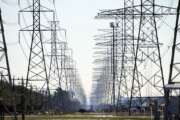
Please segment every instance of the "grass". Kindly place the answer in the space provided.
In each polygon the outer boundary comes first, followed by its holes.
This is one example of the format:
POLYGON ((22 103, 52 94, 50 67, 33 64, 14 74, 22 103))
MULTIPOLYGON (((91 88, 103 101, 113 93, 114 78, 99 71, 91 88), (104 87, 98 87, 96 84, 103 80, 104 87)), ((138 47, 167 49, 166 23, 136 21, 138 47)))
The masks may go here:
MULTIPOLYGON (((147 116, 117 116, 102 114, 69 114, 65 115, 53 115, 49 116, 45 115, 36 115, 26 116, 26 120, 149 120, 151 119, 147 116)), ((5 120, 13 120, 9 117, 6 117, 5 120)), ((18 120, 21 120, 20 116, 19 115, 18 120)))

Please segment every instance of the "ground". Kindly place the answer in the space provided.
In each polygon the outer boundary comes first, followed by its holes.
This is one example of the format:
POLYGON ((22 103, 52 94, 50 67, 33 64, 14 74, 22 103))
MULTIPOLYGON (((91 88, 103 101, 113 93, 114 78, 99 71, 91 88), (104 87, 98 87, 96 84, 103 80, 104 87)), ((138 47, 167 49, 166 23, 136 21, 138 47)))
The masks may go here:
MULTIPOLYGON (((54 120, 151 120, 150 117, 144 116, 118 116, 103 114, 97 113, 99 114, 95 113, 97 114, 93 113, 92 115, 92 113, 88 113, 87 115, 87 113, 83 114, 75 113, 77 114, 73 114, 59 115, 55 115, 47 116, 43 115, 39 116, 41 115, 37 116, 33 115, 34 116, 26 116, 27 119, 25 120, 49 120, 47 119, 54 120)), ((9 120, 7 117, 5 120, 9 120)), ((20 117, 19 120, 21 120, 20 117)))

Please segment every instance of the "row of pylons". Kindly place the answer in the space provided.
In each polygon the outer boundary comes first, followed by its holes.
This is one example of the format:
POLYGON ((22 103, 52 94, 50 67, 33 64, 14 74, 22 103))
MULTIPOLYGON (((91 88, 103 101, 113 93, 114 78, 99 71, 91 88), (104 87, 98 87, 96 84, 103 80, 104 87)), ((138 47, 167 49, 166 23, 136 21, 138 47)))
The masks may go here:
POLYGON ((163 1, 159 2, 154 0, 123 0, 123 7, 118 9, 111 9, 101 10, 94 18, 99 19, 111 20, 109 28, 100 29, 100 34, 95 36, 95 46, 96 52, 94 53, 95 58, 93 90, 91 97, 91 102, 95 107, 94 109, 98 111, 113 112, 122 115, 134 115, 138 114, 143 115, 149 115, 153 113, 155 119, 159 119, 162 115, 164 120, 179 119, 180 112, 179 91, 180 87, 179 82, 179 42, 178 43, 179 35, 179 1, 176 1, 177 7, 162 5, 163 1), (174 39, 170 38, 170 34, 174 34, 174 39), (170 44, 166 43, 170 40, 170 44), (176 29, 171 30, 172 28, 176 29))

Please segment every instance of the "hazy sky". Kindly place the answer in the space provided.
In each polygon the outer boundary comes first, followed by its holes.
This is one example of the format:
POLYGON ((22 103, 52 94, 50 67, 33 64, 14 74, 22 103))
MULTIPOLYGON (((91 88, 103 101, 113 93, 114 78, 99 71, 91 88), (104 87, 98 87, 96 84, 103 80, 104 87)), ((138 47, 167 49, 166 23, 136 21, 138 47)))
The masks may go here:
MULTIPOLYGON (((102 20, 95 20, 94 18, 97 13, 100 9, 115 8, 120 8, 118 7, 122 5, 121 4, 120 0, 56 0, 56 6, 58 19, 60 20, 60 26, 66 29, 67 30, 67 34, 68 42, 71 48, 73 49, 74 57, 77 63, 77 67, 79 71, 80 76, 82 80, 83 86, 85 89, 86 94, 90 95, 91 88, 92 78, 91 80, 92 74, 93 50, 94 40, 93 36, 97 34, 97 30, 98 28, 102 28, 109 25, 109 23, 102 20)), ((25 74, 27 70, 27 59, 24 55, 22 51, 22 47, 25 49, 26 55, 28 55, 28 50, 18 44, 18 30, 19 28, 17 24, 18 22, 18 13, 19 7, 16 1, 17 0, 0 0, 1 2, 0 3, 2 10, 3 17, 6 24, 5 23, 6 36, 8 45, 10 62, 12 74, 16 76, 25 76, 25 74)), ((47 5, 53 5, 49 2, 52 0, 47 0, 47 5)), ((20 1, 24 2, 24 0, 20 1)), ((28 19, 27 22, 28 24, 28 19)))
MULTIPOLYGON (((122 4, 123 0, 56 0, 56 6, 58 14, 59 17, 62 24, 68 31, 68 39, 71 47, 73 48, 79 71, 87 94, 89 94, 91 90, 92 77, 93 57, 92 59, 93 54, 94 40, 93 36, 98 34, 97 30, 100 28, 105 28, 109 27, 109 21, 103 20, 95 20, 94 18, 99 11, 99 10, 104 9, 111 9, 120 8, 124 5, 122 4)), ((164 5, 169 5, 174 3, 175 1, 168 0, 164 1, 165 0, 156 0, 157 2, 162 3, 162 1, 164 5)))
POLYGON ((120 0, 57 0, 56 4, 57 8, 58 16, 63 26, 67 29, 68 33, 68 39, 71 47, 73 48, 74 52, 74 56, 77 61, 77 63, 81 78, 85 89, 87 94, 89 95, 91 90, 92 78, 92 67, 93 57, 92 59, 93 54, 93 50, 94 40, 93 36, 97 34, 97 30, 98 28, 102 28, 109 25, 107 22, 107 25, 104 21, 100 20, 101 21, 93 19, 97 13, 100 9, 111 8, 118 8, 119 5, 120 7, 120 0))
MULTIPOLYGON (((103 20, 95 20, 94 18, 97 13, 100 9, 105 9, 120 8, 122 5, 122 1, 124 0, 56 0, 56 3, 57 15, 60 21, 60 24, 62 27, 67 29, 67 34, 70 47, 73 49, 74 53, 74 57, 77 62, 77 68, 78 66, 80 76, 82 80, 83 85, 87 94, 89 95, 91 90, 92 78, 92 69, 93 65, 92 64, 93 60, 92 55, 93 57, 93 45, 94 43, 93 36, 97 34, 97 29, 100 28, 106 28, 109 24, 103 20)), ((4 0, 2 1, 6 1, 7 4, 1 1, 0 4, 3 10, 3 15, 4 19, 7 23, 5 25, 7 32, 6 31, 7 39, 8 43, 16 43, 18 40, 17 31, 19 28, 14 24, 17 24, 17 15, 19 8, 16 2, 16 0, 4 0)), ((26 71, 26 67, 22 67, 22 64, 26 64, 25 59, 25 58, 18 56, 23 56, 23 54, 20 48, 15 44, 9 44, 9 49, 10 63, 12 68, 13 74, 13 75, 18 74, 18 76, 23 76, 23 75, 22 71, 26 71), (21 72, 20 70, 16 69, 21 69, 21 72)), ((165 4, 169 4, 173 1, 171 0, 166 0, 165 4)))

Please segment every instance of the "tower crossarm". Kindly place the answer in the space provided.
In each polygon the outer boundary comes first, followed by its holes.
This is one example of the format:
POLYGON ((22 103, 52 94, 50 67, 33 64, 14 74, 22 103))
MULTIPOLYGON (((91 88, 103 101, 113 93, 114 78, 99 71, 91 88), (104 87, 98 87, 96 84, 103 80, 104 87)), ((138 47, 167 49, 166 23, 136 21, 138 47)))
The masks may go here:
POLYGON ((172 15, 176 15, 176 8, 164 6, 158 5, 153 5, 155 6, 149 5, 142 5, 144 6, 139 5, 135 5, 135 6, 128 7, 117 9, 112 9, 102 10, 97 14, 98 15, 94 17, 97 19, 114 19, 123 18, 124 16, 128 16, 130 17, 135 16, 135 18, 139 18, 141 15, 141 7, 143 7, 143 11, 142 11, 144 16, 150 16, 154 15, 159 17, 161 16, 172 15), (153 7, 155 7, 155 13, 152 12, 153 7))

